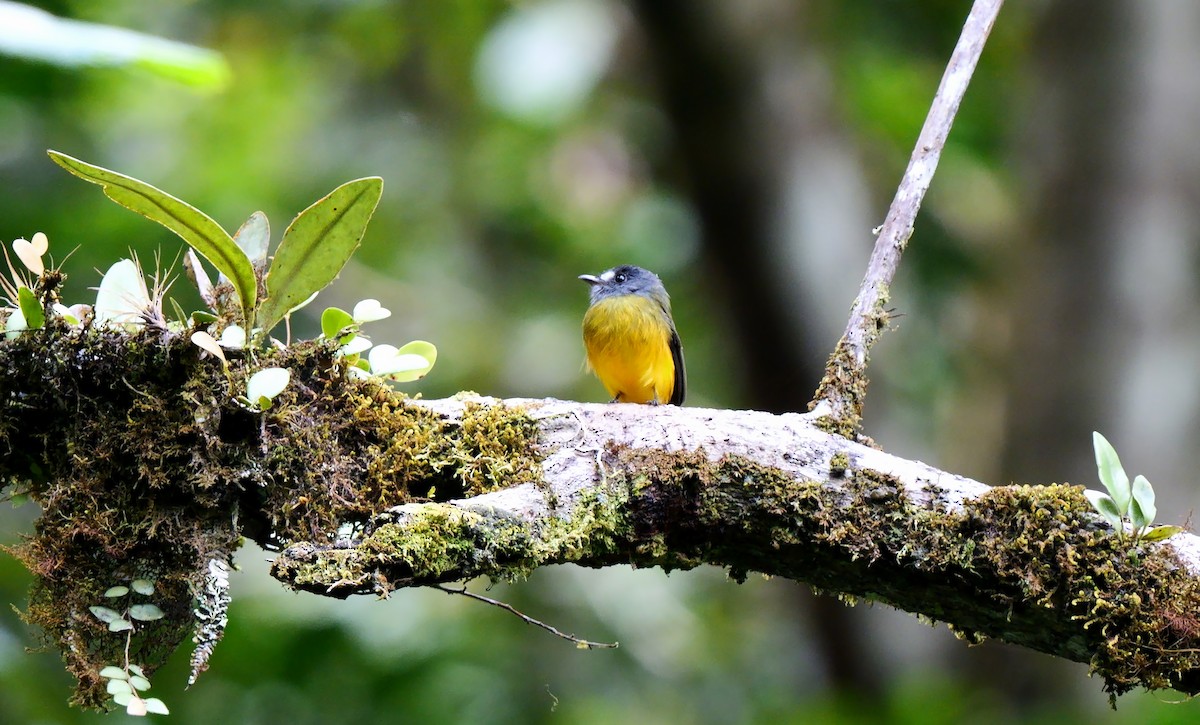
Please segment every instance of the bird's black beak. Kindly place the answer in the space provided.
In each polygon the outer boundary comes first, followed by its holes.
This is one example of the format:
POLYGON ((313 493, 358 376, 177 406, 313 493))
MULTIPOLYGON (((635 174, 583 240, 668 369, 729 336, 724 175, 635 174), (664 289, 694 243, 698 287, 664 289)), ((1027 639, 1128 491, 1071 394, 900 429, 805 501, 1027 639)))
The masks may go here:
POLYGON ((590 285, 595 285, 600 284, 602 280, 598 276, 585 274, 583 275, 579 275, 578 279, 584 281, 590 285))

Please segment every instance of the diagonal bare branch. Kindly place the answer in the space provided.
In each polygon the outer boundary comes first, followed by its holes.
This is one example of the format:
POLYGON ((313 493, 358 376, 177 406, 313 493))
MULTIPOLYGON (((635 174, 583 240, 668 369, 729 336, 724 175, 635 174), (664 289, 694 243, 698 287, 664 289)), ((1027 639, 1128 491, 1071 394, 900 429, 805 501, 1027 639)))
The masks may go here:
POLYGON ((1004 0, 976 0, 944 73, 907 167, 883 224, 879 229, 876 243, 844 334, 827 362, 825 374, 816 393, 812 408, 821 407, 822 414, 828 416, 827 426, 846 435, 856 435, 859 430, 867 382, 866 368, 871 347, 887 325, 889 316, 887 310, 891 284, 902 254, 913 232, 916 217, 931 182, 956 114, 1004 0))

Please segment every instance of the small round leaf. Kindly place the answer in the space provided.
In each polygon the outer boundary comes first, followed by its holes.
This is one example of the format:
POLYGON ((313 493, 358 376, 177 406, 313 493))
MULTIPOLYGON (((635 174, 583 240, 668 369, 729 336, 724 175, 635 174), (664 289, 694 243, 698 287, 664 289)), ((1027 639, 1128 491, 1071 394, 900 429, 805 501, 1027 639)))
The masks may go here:
POLYGON ((1143 541, 1151 542, 1164 540, 1176 534, 1180 533, 1184 530, 1182 526, 1167 525, 1152 528, 1142 536, 1143 541))
POLYGON ((1099 491, 1085 490, 1084 494, 1092 505, 1099 513, 1103 515, 1110 525, 1123 532, 1122 514, 1118 511, 1116 504, 1111 497, 1099 491))
POLYGON ((95 616, 103 622, 108 623, 121 619, 121 614, 118 612, 110 608, 101 606, 90 606, 89 609, 95 616))
POLYGON ((344 329, 355 324, 355 319, 348 312, 336 307, 329 307, 324 310, 321 316, 321 324, 322 332, 327 339, 334 339, 338 337, 344 329))
POLYGON ((227 364, 227 361, 220 345, 207 331, 197 331, 192 334, 190 338, 193 343, 205 351, 227 364))
POLYGON ((259 404, 261 398, 266 398, 269 402, 284 390, 290 380, 290 372, 287 368, 274 367, 261 370, 252 375, 247 384, 247 390, 246 397, 259 404))
POLYGON ((383 307, 377 299, 365 299, 355 305, 352 315, 354 320, 360 324, 385 319, 391 316, 391 311, 383 307))
POLYGON ((390 345, 378 345, 373 348, 368 357, 373 374, 389 378, 401 382, 407 382, 419 379, 429 372, 436 360, 436 348, 430 343, 423 341, 413 341, 398 349, 390 345))
POLYGON ((151 621, 159 619, 165 616, 164 612, 157 606, 153 604, 138 604, 130 607, 129 611, 129 615, 133 618, 140 621, 151 621))
POLYGON ((45 233, 39 232, 33 235, 32 240, 18 239, 13 242, 12 247, 19 260, 32 272, 36 275, 42 275, 45 269, 42 257, 48 249, 48 241, 45 233))
POLYGON ((45 319, 44 313, 41 302, 37 298, 33 291, 27 287, 22 286, 18 288, 18 300, 19 308, 23 315, 28 327, 34 329, 40 328, 44 325, 45 319))
POLYGON ((356 335, 352 338, 343 344, 339 351, 342 356, 347 356, 359 354, 371 348, 373 343, 366 337, 362 335, 356 335))
POLYGON ((167 715, 169 714, 169 710, 163 701, 157 698, 148 698, 144 700, 147 712, 154 714, 167 715))
POLYGON ((1143 475, 1137 475, 1132 483, 1131 490, 1133 503, 1137 505, 1140 514, 1144 521, 1142 527, 1147 526, 1152 523, 1157 513, 1155 502, 1155 494, 1151 485, 1143 475))
POLYGON ((5 334, 7 339, 13 339, 19 336, 20 333, 28 329, 28 325, 20 308, 12 310, 5 324, 5 334))
POLYGON ((222 347, 233 349, 241 349, 245 347, 246 343, 246 333, 244 328, 238 325, 230 325, 224 329, 219 342, 222 347))
POLYGON ((60 303, 53 303, 52 308, 57 315, 63 319, 67 324, 74 326, 79 326, 83 318, 82 315, 77 315, 74 309, 60 303))

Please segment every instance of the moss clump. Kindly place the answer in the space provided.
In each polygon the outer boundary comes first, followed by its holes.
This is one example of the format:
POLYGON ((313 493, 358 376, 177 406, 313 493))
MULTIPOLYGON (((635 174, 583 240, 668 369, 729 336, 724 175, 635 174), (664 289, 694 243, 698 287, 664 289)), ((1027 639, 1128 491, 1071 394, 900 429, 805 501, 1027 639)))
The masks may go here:
POLYGON ((286 411, 282 424, 266 430, 267 467, 278 472, 264 509, 271 518, 269 529, 282 544, 303 540, 321 543, 331 541, 338 526, 347 523, 364 524, 381 511, 407 503, 451 500, 540 479, 540 457, 537 450, 537 425, 524 409, 468 402, 460 421, 448 420, 418 405, 413 405, 377 381, 331 380, 309 400, 284 400, 281 409, 286 411))
POLYGON ((1106 690, 1116 695, 1134 687, 1200 689, 1200 592, 1193 577, 1176 562, 1169 547, 1149 543, 1132 548, 1095 515, 1079 487, 1063 485, 999 487, 956 508, 935 497, 920 505, 896 478, 875 472, 847 468, 845 481, 835 487, 793 478, 791 474, 733 456, 713 462, 696 452, 643 452, 615 451, 621 473, 612 477, 630 490, 622 535, 629 538, 624 551, 634 563, 672 568, 710 561, 728 566, 735 580, 754 570, 799 579, 836 593, 882 601, 918 614, 949 621, 969 641, 991 636, 1088 663, 1105 681, 1106 690))
POLYGON ((1194 578, 1176 562, 1170 548, 1155 544, 1133 546, 1098 521, 1080 487, 1053 485, 996 488, 966 506, 964 527, 976 530, 977 556, 1013 586, 1021 602, 1065 614, 1079 625, 1078 638, 1094 672, 1104 678, 1106 690, 1116 696, 1138 686, 1153 689, 1175 687, 1194 692, 1200 678, 1200 649, 1195 649, 1195 640, 1200 631, 1200 591, 1194 578))
POLYGON ((537 564, 539 547, 522 521, 495 515, 494 511, 476 512, 449 505, 427 503, 401 509, 392 520, 382 523, 364 535, 354 546, 325 548, 307 544, 290 548, 273 562, 272 574, 295 588, 340 597, 364 593, 386 596, 394 587, 490 575, 511 580, 522 577, 537 564))
POLYGON ((209 559, 227 557, 240 540, 233 521, 240 494, 228 477, 207 474, 239 456, 221 442, 218 419, 207 401, 229 394, 218 365, 199 363, 199 350, 189 342, 147 330, 133 336, 98 330, 73 330, 54 325, 39 333, 27 333, 0 346, 0 366, 7 372, 0 380, 0 449, 19 454, 0 457, 0 479, 15 492, 27 494, 43 507, 33 536, 12 551, 36 575, 25 617, 61 648, 67 667, 78 679, 75 703, 99 707, 109 698, 97 673, 106 664, 124 664, 126 634, 110 632, 87 608, 106 604, 104 590, 140 577, 153 580, 157 589, 151 601, 167 613, 163 619, 139 625, 129 656, 149 674, 155 671, 191 630, 191 586, 198 582, 209 559), (211 391, 201 399, 195 396, 198 389, 211 391))
POLYGON ((309 381, 310 393, 302 399, 297 391, 289 390, 275 407, 284 412, 277 425, 264 430, 265 466, 274 474, 260 509, 267 518, 263 533, 279 546, 298 541, 329 542, 343 523, 363 523, 380 511, 415 500, 427 500, 452 488, 442 439, 443 423, 437 415, 412 405, 375 380, 352 381, 333 376, 309 381))
POLYGON ((538 423, 521 407, 511 408, 501 405, 486 405, 468 401, 458 429, 449 436, 454 442, 453 459, 456 463, 455 476, 462 481, 465 496, 469 497, 523 483, 541 480, 541 463, 536 448, 539 436, 538 423))
POLYGON ((295 588, 336 596, 364 593, 388 594, 394 587, 473 578, 481 575, 508 582, 526 577, 535 567, 549 563, 579 562, 593 566, 624 561, 628 536, 628 490, 619 484, 585 493, 573 503, 570 517, 552 517, 531 528, 528 522, 488 507, 422 503, 402 507, 370 521, 364 534, 352 544, 323 546, 307 543, 287 548, 273 563, 272 575, 295 588))
POLYGON ((124 664, 125 635, 109 633, 87 608, 104 604, 102 592, 138 576, 155 580, 158 590, 153 600, 168 616, 138 628, 129 654, 149 674, 156 670, 193 627, 191 592, 201 584, 211 558, 230 558, 244 535, 271 549, 299 541, 330 542, 342 524, 364 524, 381 511, 404 503, 461 497, 537 478, 536 426, 523 410, 471 404, 460 422, 451 422, 407 401, 379 382, 350 380, 328 343, 297 343, 283 350, 260 351, 253 362, 230 351, 229 376, 185 337, 147 327, 138 333, 68 328, 51 320, 49 328, 0 343, 0 451, 0 486, 29 496, 43 508, 34 536, 13 551, 36 576, 26 617, 57 645, 79 683, 75 702, 100 707, 109 699, 96 673, 107 664, 124 664), (265 413, 248 412, 233 401, 251 371, 269 366, 288 367, 293 381, 265 413))
POLYGON ((449 572, 461 571, 463 561, 470 561, 483 570, 508 569, 515 576, 529 566, 534 556, 534 547, 528 531, 519 521, 467 511, 454 506, 422 506, 418 513, 406 515, 401 525, 385 524, 366 537, 359 548, 371 555, 406 562, 411 569, 411 578, 416 581, 435 581, 449 572))
POLYGON ((810 410, 829 396, 835 396, 844 401, 844 405, 839 405, 839 414, 822 416, 815 423, 819 429, 854 441, 860 431, 863 402, 865 398, 868 381, 860 368, 856 364, 844 338, 838 343, 826 364, 825 373, 814 396, 814 401, 810 406, 810 410))
POLYGON ((843 451, 839 451, 831 457, 829 469, 831 477, 838 478, 843 477, 850 466, 850 462, 848 454, 843 451))
MULTIPOLYGON (((865 359, 861 364, 848 344, 846 336, 842 336, 828 360, 823 377, 814 396, 810 411, 823 401, 833 405, 833 413, 819 419, 815 424, 826 432, 853 440, 857 439, 861 431, 861 420, 868 382, 865 372, 865 359)), ((878 337, 888 326, 890 315, 886 308, 890 293, 887 285, 879 284, 875 302, 867 317, 860 342, 865 357, 878 337)))

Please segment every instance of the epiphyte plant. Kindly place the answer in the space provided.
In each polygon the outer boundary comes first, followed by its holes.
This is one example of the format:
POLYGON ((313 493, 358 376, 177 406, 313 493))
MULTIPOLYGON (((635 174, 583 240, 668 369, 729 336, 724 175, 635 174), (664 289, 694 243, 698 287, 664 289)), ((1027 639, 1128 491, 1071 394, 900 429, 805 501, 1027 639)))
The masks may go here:
POLYGON ((1152 526, 1154 519, 1157 514, 1154 490, 1145 476, 1139 474, 1131 481, 1126 473, 1114 448, 1105 437, 1098 432, 1093 432, 1093 444, 1099 479, 1109 493, 1085 489, 1084 494, 1092 505, 1116 531, 1120 539, 1128 538, 1131 547, 1140 542, 1149 542, 1163 540, 1182 531, 1182 527, 1170 525, 1152 526))
MULTIPOLYGON (((369 176, 344 183, 297 215, 284 233, 272 259, 267 258, 271 230, 265 214, 256 211, 232 236, 210 217, 189 204, 143 181, 88 163, 56 151, 48 151, 52 160, 73 174, 100 187, 111 200, 171 230, 191 246, 184 265, 213 314, 198 310, 190 316, 190 324, 219 323, 220 340, 198 326, 192 340, 226 364, 221 348, 246 348, 249 352, 271 343, 270 331, 293 312, 307 304, 339 274, 358 247, 381 196, 383 179, 369 176), (216 286, 208 279, 195 254, 206 258, 221 274, 216 286), (233 294, 220 295, 221 284, 226 282, 233 294)), ((429 342, 415 341, 400 348, 381 344, 365 358, 358 354, 371 346, 358 334, 361 324, 391 315, 377 300, 365 300, 357 305, 353 316, 331 307, 326 313, 349 318, 349 322, 329 337, 354 345, 341 353, 355 375, 375 375, 402 382, 424 377, 436 361, 436 349, 429 342)), ((94 311, 94 322, 110 324, 141 324, 141 310, 162 300, 148 293, 139 265, 122 259, 103 277, 94 311)), ((28 285, 17 284, 10 295, 15 304, 5 330, 10 336, 42 325, 41 307, 28 285)), ((286 373, 268 369, 247 379, 256 383, 239 401, 250 409, 264 410, 287 382, 286 373)), ((18 240, 13 249, 29 269, 40 276, 40 258, 46 247, 45 236, 38 234, 30 241, 18 240)))

